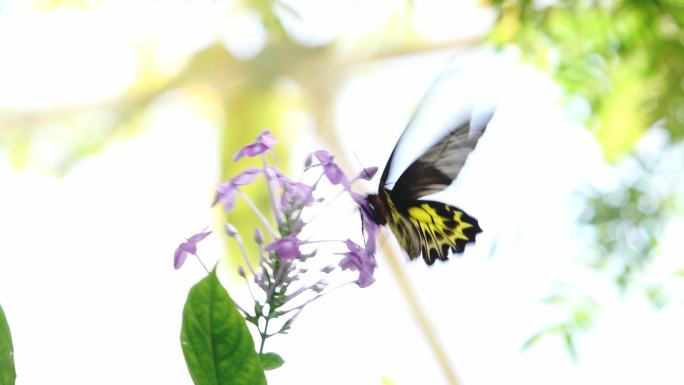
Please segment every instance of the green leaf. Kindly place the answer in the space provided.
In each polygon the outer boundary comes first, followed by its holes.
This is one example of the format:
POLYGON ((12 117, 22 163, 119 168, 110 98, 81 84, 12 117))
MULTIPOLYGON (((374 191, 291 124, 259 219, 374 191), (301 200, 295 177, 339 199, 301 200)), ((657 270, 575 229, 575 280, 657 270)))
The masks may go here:
POLYGON ((272 352, 264 353, 260 355, 261 364, 264 370, 271 370, 276 369, 282 366, 284 362, 283 358, 277 354, 272 352))
POLYGON ((9 326, 2 308, 0 305, 0 385, 14 385, 16 376, 13 354, 13 346, 9 326))
POLYGON ((187 365, 195 385, 266 385, 266 379, 254 346, 254 342, 245 322, 234 303, 219 281, 214 270, 190 290, 183 312, 181 343, 187 365))

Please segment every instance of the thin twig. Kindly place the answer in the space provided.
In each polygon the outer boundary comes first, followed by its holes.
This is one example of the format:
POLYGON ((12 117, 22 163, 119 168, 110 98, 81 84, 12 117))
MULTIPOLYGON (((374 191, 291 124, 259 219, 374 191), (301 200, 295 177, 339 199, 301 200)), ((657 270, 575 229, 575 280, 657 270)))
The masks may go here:
POLYGON ((387 257, 390 267, 399 285, 405 299, 411 309, 411 312, 428 343, 442 371, 447 378, 449 385, 462 385, 451 366, 445 350, 441 343, 433 326, 429 320, 404 270, 403 265, 398 255, 393 247, 389 246, 389 241, 384 248, 384 253, 387 257))

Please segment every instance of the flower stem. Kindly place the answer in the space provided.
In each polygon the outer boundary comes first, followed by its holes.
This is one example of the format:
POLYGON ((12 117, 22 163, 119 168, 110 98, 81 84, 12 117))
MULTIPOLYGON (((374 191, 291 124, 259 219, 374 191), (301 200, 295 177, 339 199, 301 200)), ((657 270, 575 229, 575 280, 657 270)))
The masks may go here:
POLYGON ((204 269, 207 273, 208 274, 210 273, 209 270, 198 255, 195 255, 195 256, 204 269))
POLYGON ((240 195, 250 207, 274 238, 278 238, 277 234, 268 221, 261 212, 247 195, 243 193, 240 189, 236 189, 240 195))
POLYGON ((251 263, 246 249, 244 245, 244 243, 240 235, 236 234, 234 238, 235 238, 236 242, 238 245, 244 260, 250 271, 253 277, 256 274, 254 269, 251 263))
POLYGON ((270 314, 271 310, 269 308, 269 315, 265 316, 265 323, 263 332, 260 333, 261 337, 261 341, 259 351, 260 356, 263 352, 265 342, 268 337, 267 331, 270 319, 270 314))
POLYGON ((267 163, 265 154, 262 154, 263 170, 265 177, 267 188, 268 195, 270 204, 279 229, 282 227, 283 222, 278 205, 277 201, 275 199, 271 177, 267 168, 268 164, 267 163))

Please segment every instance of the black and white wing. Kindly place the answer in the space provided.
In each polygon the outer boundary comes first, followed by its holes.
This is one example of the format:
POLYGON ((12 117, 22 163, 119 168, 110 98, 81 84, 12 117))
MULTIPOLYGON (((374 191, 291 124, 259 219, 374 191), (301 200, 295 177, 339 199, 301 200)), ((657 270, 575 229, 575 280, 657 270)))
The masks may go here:
POLYGON ((484 132, 486 127, 494 111, 490 111, 485 117, 477 122, 470 119, 460 124, 430 147, 402 173, 392 189, 392 195, 398 200, 411 201, 430 194, 438 192, 448 187, 457 176, 464 165, 468 156, 473 150, 484 132))

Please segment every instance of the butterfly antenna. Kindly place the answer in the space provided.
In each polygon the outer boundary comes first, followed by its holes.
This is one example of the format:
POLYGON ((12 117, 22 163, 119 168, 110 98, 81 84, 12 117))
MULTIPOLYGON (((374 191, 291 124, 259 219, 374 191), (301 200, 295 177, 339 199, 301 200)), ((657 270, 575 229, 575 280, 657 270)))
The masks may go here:
POLYGON ((335 200, 345 192, 343 189, 342 191, 338 192, 333 198, 326 203, 324 207, 317 212, 307 223, 308 224, 309 224, 319 217, 320 215, 328 209, 335 200))
POLYGON ((354 150, 353 153, 353 154, 355 158, 359 164, 362 168, 363 172, 368 179, 370 179, 370 175, 358 156, 354 150))

